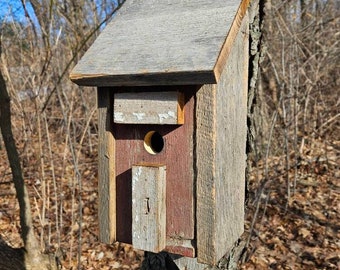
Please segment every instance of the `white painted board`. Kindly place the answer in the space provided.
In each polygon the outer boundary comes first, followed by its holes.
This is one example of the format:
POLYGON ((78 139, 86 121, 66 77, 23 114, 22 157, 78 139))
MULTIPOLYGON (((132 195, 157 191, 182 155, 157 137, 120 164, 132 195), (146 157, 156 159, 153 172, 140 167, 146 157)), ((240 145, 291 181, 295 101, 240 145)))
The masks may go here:
POLYGON ((166 170, 166 166, 162 165, 134 165, 132 168, 132 243, 134 248, 157 253, 163 250, 166 245, 166 170))
POLYGON ((169 124, 175 125, 184 123, 184 114, 183 109, 184 103, 183 96, 180 92, 171 91, 167 92, 136 92, 114 93, 114 123, 123 124, 158 124, 162 125, 169 124))

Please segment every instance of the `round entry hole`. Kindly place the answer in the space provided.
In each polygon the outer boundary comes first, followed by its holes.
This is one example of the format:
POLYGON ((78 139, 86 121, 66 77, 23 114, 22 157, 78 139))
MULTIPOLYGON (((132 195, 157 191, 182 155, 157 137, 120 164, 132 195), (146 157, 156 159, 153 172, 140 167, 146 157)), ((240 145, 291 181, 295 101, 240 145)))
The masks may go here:
POLYGON ((144 138, 144 147, 147 152, 153 155, 155 155, 159 153, 163 150, 164 146, 164 140, 160 134, 157 132, 155 131, 151 131, 147 133, 144 138))

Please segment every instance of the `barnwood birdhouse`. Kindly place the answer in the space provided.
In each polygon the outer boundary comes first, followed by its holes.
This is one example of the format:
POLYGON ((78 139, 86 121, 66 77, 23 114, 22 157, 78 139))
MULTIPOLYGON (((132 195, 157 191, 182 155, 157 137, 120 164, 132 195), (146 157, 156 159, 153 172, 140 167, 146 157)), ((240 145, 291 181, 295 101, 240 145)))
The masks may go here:
POLYGON ((165 251, 187 257, 197 258, 200 263, 214 265, 242 234, 244 226, 244 191, 245 187, 247 90, 248 80, 248 20, 247 9, 249 0, 127 0, 72 71, 70 79, 79 85, 97 87, 99 119, 99 212, 100 240, 109 244, 117 241, 132 244, 135 248, 153 252, 165 251))

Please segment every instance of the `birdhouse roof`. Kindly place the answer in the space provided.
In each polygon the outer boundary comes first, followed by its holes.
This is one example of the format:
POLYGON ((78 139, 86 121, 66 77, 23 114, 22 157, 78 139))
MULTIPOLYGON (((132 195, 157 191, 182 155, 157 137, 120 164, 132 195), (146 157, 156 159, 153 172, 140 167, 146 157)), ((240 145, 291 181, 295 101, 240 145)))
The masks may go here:
POLYGON ((70 75, 71 80, 80 85, 91 86, 124 86, 157 85, 204 84, 217 82, 248 6, 250 0, 127 0, 95 41, 76 66, 70 75))

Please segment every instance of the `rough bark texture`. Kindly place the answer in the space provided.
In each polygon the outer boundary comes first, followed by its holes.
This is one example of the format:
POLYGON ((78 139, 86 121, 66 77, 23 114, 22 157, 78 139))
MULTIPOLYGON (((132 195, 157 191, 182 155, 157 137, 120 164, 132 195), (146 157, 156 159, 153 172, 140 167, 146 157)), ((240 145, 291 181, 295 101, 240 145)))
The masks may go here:
POLYGON ((24 181, 22 173, 18 151, 17 151, 13 135, 11 125, 10 98, 6 88, 5 81, 0 69, 0 127, 9 162, 11 167, 14 185, 16 190, 16 194, 20 209, 20 215, 21 235, 26 249, 11 249, 8 245, 0 244, 0 269, 24 269, 31 270, 56 269, 55 263, 51 264, 48 256, 43 255, 39 252, 40 248, 38 243, 34 235, 29 198, 27 190, 24 181), (18 261, 17 268, 13 268, 13 261, 18 261), (25 268, 20 268, 20 262, 20 261, 25 268), (15 257, 12 257, 13 254, 19 255, 15 257))
MULTIPOLYGON (((255 119, 256 115, 255 111, 255 107, 258 100, 257 84, 259 75, 259 65, 261 60, 262 50, 262 30, 261 32, 263 21, 263 9, 264 1, 258 0, 254 0, 252 3, 253 7, 249 9, 252 14, 250 14, 250 45, 249 74, 249 84, 248 95, 247 118, 247 172, 251 171, 250 155, 256 155, 257 150, 255 147, 255 119)), ((246 179, 246 203, 248 200, 248 193, 249 189, 248 184, 248 179, 246 179)), ((248 177, 249 173, 246 173, 246 177, 248 177)))

